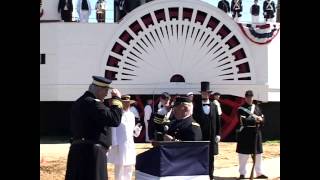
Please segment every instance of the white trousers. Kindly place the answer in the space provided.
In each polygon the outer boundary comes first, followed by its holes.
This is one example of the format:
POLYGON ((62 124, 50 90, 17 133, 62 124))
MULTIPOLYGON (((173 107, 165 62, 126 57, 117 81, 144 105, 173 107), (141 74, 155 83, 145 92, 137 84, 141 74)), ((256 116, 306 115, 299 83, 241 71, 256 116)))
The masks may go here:
POLYGON ((89 11, 85 10, 82 10, 80 14, 80 22, 88 22, 89 16, 89 11))
POLYGON ((259 21, 259 16, 256 16, 252 15, 252 23, 258 23, 259 21))
MULTIPOLYGON (((239 157, 239 171, 240 175, 246 175, 246 166, 248 158, 252 156, 249 154, 244 154, 238 153, 239 157)), ((262 171, 261 163, 262 161, 262 154, 256 154, 256 158, 255 167, 256 176, 260 176, 259 175, 263 174, 262 171)), ((250 170, 251 172, 251 167, 250 170)))
POLYGON ((150 141, 148 133, 148 120, 144 120, 145 126, 145 141, 148 142, 150 141))
POLYGON ((115 165, 115 180, 131 180, 132 178, 133 170, 133 166, 131 165, 115 165))
POLYGON ((265 22, 275 22, 275 18, 269 18, 268 20, 267 18, 265 22))

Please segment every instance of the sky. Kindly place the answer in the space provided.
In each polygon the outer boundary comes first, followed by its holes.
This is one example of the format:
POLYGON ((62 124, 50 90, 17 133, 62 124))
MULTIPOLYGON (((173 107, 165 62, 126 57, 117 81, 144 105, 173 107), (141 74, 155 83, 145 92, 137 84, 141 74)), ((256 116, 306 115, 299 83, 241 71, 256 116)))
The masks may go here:
MULTIPOLYGON (((250 8, 253 3, 253 0, 242 0, 243 8, 242 16, 240 20, 240 21, 246 23, 250 23, 251 21, 250 8)), ((114 21, 114 0, 105 0, 107 8, 106 11, 106 23, 113 23, 114 21)), ((89 22, 92 23, 97 23, 96 18, 95 3, 96 5, 97 0, 89 0, 93 9, 89 18, 89 22)), ((260 17, 259 21, 263 22, 264 20, 262 14, 262 5, 264 0, 259 0, 258 4, 260 5, 260 17)), ((216 7, 219 1, 220 0, 200 0, 206 2, 216 7)), ((78 17, 77 11, 73 11, 73 17, 79 18, 78 17)), ((77 2, 79 0, 73 0, 74 7, 76 8, 77 2)), ((274 0, 274 1, 277 6, 277 0, 274 0)), ((231 0, 228 0, 230 4, 231 6, 231 0)), ((229 14, 230 16, 232 15, 230 14, 229 14)))

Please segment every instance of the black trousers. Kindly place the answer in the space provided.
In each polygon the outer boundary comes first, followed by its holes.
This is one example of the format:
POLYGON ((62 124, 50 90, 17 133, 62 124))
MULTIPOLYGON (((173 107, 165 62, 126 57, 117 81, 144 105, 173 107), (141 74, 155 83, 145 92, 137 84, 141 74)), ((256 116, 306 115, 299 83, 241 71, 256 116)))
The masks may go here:
POLYGON ((72 20, 72 11, 68 10, 61 10, 61 19, 65 22, 71 22, 72 20))
POLYGON ((108 149, 99 144, 79 143, 81 144, 73 144, 70 146, 67 163, 67 167, 66 171, 65 180, 108 180, 107 167, 107 158, 106 154, 108 149))
POLYGON ((63 21, 64 19, 64 22, 72 22, 72 11, 68 10, 61 10, 61 17, 63 21))
POLYGON ((209 148, 209 173, 210 179, 213 179, 214 167, 214 149, 211 145, 209 148))
POLYGON ((234 11, 232 12, 232 16, 234 19, 237 13, 239 18, 240 17, 243 15, 241 15, 241 11, 234 11))
POLYGON ((102 13, 96 13, 96 18, 98 22, 105 22, 105 11, 102 11, 102 13))
POLYGON ((266 14, 264 14, 264 18, 266 19, 270 19, 274 18, 274 12, 271 10, 266 10, 266 12, 265 10, 266 14))

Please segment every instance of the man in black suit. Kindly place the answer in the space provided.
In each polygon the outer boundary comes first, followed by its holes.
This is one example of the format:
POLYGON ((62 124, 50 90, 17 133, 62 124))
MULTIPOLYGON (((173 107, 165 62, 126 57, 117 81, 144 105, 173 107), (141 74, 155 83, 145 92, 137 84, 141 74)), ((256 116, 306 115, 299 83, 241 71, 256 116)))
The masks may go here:
POLYGON ((210 91, 210 83, 208 82, 201 82, 201 100, 195 103, 195 106, 193 114, 194 119, 199 123, 201 128, 202 134, 202 140, 206 141, 210 141, 209 152, 209 171, 210 179, 213 179, 214 163, 214 155, 218 155, 218 143, 220 140, 220 130, 221 126, 220 119, 218 112, 217 107, 214 103, 209 100, 209 97, 212 91, 210 91))
POLYGON ((72 0, 59 0, 58 8, 58 12, 61 13, 61 17, 64 22, 70 22, 72 21, 72 17, 73 7, 72 0))

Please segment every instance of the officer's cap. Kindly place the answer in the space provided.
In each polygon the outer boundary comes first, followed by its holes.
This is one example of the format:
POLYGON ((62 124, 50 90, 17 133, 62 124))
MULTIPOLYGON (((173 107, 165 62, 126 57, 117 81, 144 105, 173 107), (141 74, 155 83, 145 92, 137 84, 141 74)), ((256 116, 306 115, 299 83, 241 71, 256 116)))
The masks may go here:
POLYGON ((252 90, 249 90, 245 92, 245 97, 253 97, 254 95, 252 90))
POLYGON ((106 87, 111 88, 110 85, 112 81, 106 78, 99 76, 92 76, 93 80, 92 84, 93 84, 100 87, 106 87))
POLYGON ((177 97, 176 97, 175 101, 174 106, 177 106, 181 104, 192 104, 192 101, 186 96, 179 96, 177 97))

